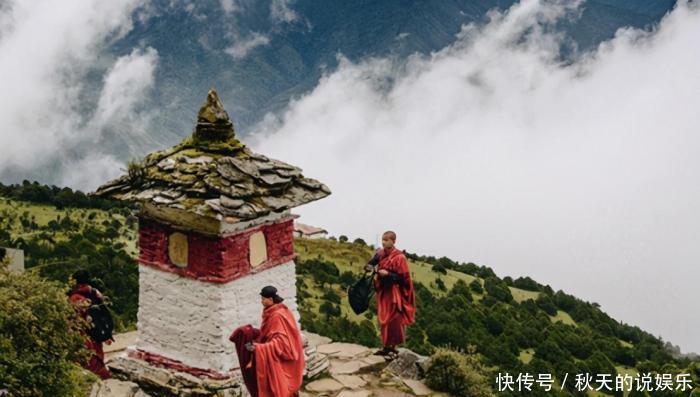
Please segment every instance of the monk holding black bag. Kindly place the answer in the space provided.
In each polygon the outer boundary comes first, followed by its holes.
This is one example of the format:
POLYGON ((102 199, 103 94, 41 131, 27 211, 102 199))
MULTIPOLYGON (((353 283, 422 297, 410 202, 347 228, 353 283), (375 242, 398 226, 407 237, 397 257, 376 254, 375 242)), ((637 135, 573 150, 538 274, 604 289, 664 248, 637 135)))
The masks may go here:
POLYGON ((397 353, 396 346, 405 341, 405 326, 409 325, 414 323, 416 309, 413 285, 408 266, 407 260, 403 252, 395 247, 396 235, 393 231, 386 231, 382 237, 382 248, 377 251, 375 255, 364 268, 368 271, 376 270, 376 276, 374 282, 377 304, 377 313, 381 331, 381 338, 384 348, 374 353, 376 355, 381 355, 391 359, 395 358, 397 353))

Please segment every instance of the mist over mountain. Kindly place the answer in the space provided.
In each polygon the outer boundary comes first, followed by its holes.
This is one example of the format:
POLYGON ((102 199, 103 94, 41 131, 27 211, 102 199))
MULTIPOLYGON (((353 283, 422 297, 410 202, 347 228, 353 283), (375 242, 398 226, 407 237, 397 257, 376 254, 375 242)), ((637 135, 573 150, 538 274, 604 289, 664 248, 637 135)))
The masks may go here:
MULTIPOLYGON (((373 56, 402 61, 414 54, 429 54, 453 43, 464 25, 487 22, 490 10, 505 10, 515 2, 491 0, 346 2, 342 1, 279 0, 265 1, 238 0, 184 1, 173 0, 129 1, 107 7, 94 7, 84 0, 52 12, 52 6, 39 0, 32 4, 9 3, 0 10, 4 24, 0 38, 0 69, 9 89, 0 114, 6 115, 0 142, 15 147, 15 153, 0 162, 0 177, 8 183, 30 179, 88 189, 118 172, 120 164, 158 148, 169 146, 190 133, 204 92, 215 86, 243 137, 267 114, 283 112, 290 100, 313 90, 322 75, 336 70, 341 56, 353 63, 373 56), (42 18, 53 18, 42 32, 30 31, 29 24, 41 23, 42 18), (74 175, 75 168, 90 169, 90 174, 74 175), (43 55, 28 54, 25 48, 30 46, 43 55), (18 137, 18 131, 25 131, 32 138, 18 137)), ((649 28, 673 7, 674 1, 631 1, 589 0, 568 18, 557 23, 556 28, 569 37, 562 49, 562 59, 571 59, 612 37, 620 27, 649 28)))
POLYGON ((196 113, 208 88, 215 86, 243 141, 262 153, 296 164, 331 187, 333 196, 299 211, 307 220, 334 233, 347 233, 373 242, 379 230, 397 229, 404 248, 486 264, 514 278, 527 274, 598 303, 612 315, 664 336, 687 351, 698 351, 696 306, 699 215, 697 112, 700 60, 697 44, 700 10, 696 2, 632 1, 545 1, 335 2, 275 1, 148 2, 133 0, 96 5, 93 0, 76 0, 63 4, 40 0, 0 5, 0 77, 4 93, 0 108, 0 146, 8 148, 0 159, 0 180, 9 183, 31 180, 89 190, 117 175, 128 160, 172 145, 191 133, 196 113))
MULTIPOLYGON (((482 0, 434 1, 372 1, 350 2, 334 0, 321 2, 307 0, 286 3, 292 15, 288 20, 276 20, 269 2, 244 1, 234 2, 236 8, 226 13, 225 2, 209 1, 186 4, 180 2, 156 1, 143 21, 137 21, 130 33, 110 47, 110 53, 117 56, 135 47, 146 45, 157 49, 160 60, 156 73, 157 89, 155 95, 157 106, 166 109, 158 116, 163 128, 158 134, 166 139, 172 134, 181 137, 189 132, 192 126, 192 110, 200 105, 202 94, 212 86, 216 87, 243 135, 267 113, 281 111, 291 99, 313 89, 324 72, 332 71, 337 67, 339 54, 354 62, 367 57, 388 57, 403 59, 415 53, 425 54, 439 50, 453 42, 463 25, 486 20, 489 10, 509 8, 515 1, 482 0)), ((621 27, 645 27, 657 22, 673 5, 675 1, 587 1, 581 8, 581 15, 560 24, 559 28, 572 38, 567 56, 575 56, 577 51, 589 50, 612 36, 621 27)))

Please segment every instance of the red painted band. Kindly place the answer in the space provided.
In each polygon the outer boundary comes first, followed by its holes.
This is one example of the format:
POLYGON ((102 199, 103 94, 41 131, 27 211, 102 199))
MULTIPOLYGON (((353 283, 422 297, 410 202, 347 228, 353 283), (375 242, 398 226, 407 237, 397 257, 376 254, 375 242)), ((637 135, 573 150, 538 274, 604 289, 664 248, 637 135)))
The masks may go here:
POLYGON ((159 270, 165 271, 201 281, 216 283, 226 283, 232 281, 250 274, 254 274, 288 262, 293 260, 297 257, 297 253, 285 257, 279 258, 276 260, 270 260, 244 273, 239 273, 233 274, 227 277, 207 276, 201 276, 192 272, 188 272, 186 268, 182 268, 155 262, 148 262, 138 259, 139 264, 155 268, 159 270))
POLYGON ((206 377, 217 380, 226 380, 237 376, 237 368, 228 373, 224 373, 209 369, 196 368, 185 364, 180 361, 168 358, 158 354, 136 349, 128 351, 128 356, 145 361, 153 365, 191 374, 198 377, 206 377))
POLYGON ((210 236, 197 233, 180 231, 160 222, 146 218, 141 218, 139 226, 139 263, 190 278, 206 281, 223 283, 263 270, 285 263, 295 258, 293 238, 293 218, 257 226, 226 236, 210 236), (170 235, 175 232, 186 233, 188 243, 188 255, 187 266, 183 268, 172 264, 168 254, 168 243, 170 235), (253 269, 249 263, 250 248, 250 235, 260 231, 265 235, 268 261, 253 269))

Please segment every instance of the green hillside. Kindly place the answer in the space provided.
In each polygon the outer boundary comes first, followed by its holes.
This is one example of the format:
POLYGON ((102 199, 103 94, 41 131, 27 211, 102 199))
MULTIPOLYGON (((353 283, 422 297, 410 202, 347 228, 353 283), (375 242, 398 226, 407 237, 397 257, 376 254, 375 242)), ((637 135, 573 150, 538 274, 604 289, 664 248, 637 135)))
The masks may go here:
MULTIPOLYGON (((416 323, 408 329, 407 347, 422 354, 431 354, 436 346, 446 345, 466 351, 472 346, 485 364, 494 372, 525 373, 552 373, 558 381, 567 371, 570 377, 577 373, 631 374, 653 372, 678 373, 694 372, 697 380, 699 363, 675 360, 664 350, 662 341, 636 327, 618 322, 600 310, 597 304, 584 302, 559 290, 555 292, 550 286, 543 286, 526 277, 513 280, 509 277, 497 278, 491 268, 453 262, 446 258, 422 257, 408 253, 409 264, 416 289, 418 306, 416 323)), ((357 316, 349 309, 345 291, 350 282, 358 277, 363 266, 373 253, 373 249, 360 241, 354 243, 329 240, 315 240, 297 239, 296 248, 299 255, 297 285, 304 328, 342 340, 376 346, 376 311, 357 316)), ((500 395, 519 395, 501 391, 500 395)), ((681 395, 656 393, 652 395, 681 395)))
MULTIPOLYGON (((407 347, 421 354, 432 354, 436 347, 447 346, 457 350, 473 352, 493 373, 552 373, 558 381, 564 373, 583 373, 630 374, 654 372, 694 374, 694 384, 698 386, 700 363, 674 359, 664 348, 662 340, 636 327, 616 321, 600 310, 597 304, 584 301, 526 277, 500 277, 489 267, 457 262, 445 257, 439 258, 407 253, 415 287, 418 310, 415 324, 407 328, 407 347)), ((73 271, 81 267, 88 268, 102 284, 101 288, 112 298, 120 330, 135 328, 138 299, 138 273, 135 259, 136 209, 114 203, 90 199, 81 193, 63 189, 45 187, 28 183, 8 187, 0 184, 0 246, 25 249, 27 267, 47 279, 65 282, 73 271)), ((358 239, 352 242, 342 235, 339 239, 296 240, 298 301, 303 328, 338 340, 378 347, 379 341, 375 306, 359 317, 350 310, 346 297, 346 289, 362 273, 362 268, 373 253, 373 248, 358 239)), ((579 395, 569 388, 558 395, 579 395)), ((501 391, 498 395, 520 395, 501 391)), ((536 387, 529 394, 539 395, 536 387)), ((656 393, 652 395, 680 395, 656 393)))
POLYGON ((25 267, 50 280, 65 282, 74 271, 80 268, 86 268, 95 276, 100 288, 112 299, 117 329, 121 331, 135 328, 138 303, 138 273, 135 259, 137 219, 130 208, 121 204, 87 197, 82 193, 65 188, 61 189, 26 182, 22 185, 7 186, 0 184, 0 247, 19 248, 25 250, 25 267))

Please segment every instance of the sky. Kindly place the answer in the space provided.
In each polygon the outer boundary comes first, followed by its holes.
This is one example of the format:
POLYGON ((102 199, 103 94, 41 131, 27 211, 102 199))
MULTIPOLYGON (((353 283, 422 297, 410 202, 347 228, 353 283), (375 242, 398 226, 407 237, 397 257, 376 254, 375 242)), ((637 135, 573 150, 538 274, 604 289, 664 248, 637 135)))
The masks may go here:
POLYGON ((0 102, 0 147, 8 148, 0 160, 0 175, 46 168, 46 174, 55 175, 54 167, 60 170, 57 184, 78 187, 93 187, 117 173, 125 161, 100 148, 106 135, 116 133, 143 135, 148 129, 148 114, 141 106, 154 86, 154 73, 158 58, 157 50, 149 47, 137 48, 115 59, 106 56, 105 50, 111 42, 126 34, 132 27, 136 12, 145 5, 140 1, 97 2, 90 0, 73 0, 66 2, 37 0, 0 3, 0 84, 2 91, 0 102), (95 72, 102 76, 102 83, 95 98, 87 88, 88 75, 95 72))
MULTIPOLYGON (((452 45, 437 52, 398 63, 393 59, 369 59, 355 64, 340 56, 340 67, 326 74, 315 89, 294 99, 282 114, 268 115, 245 140, 255 150, 302 167, 306 175, 324 181, 334 194, 297 210, 303 222, 326 228, 331 233, 374 242, 385 229, 397 231, 397 246, 408 251, 490 266, 500 276, 526 276, 594 303, 616 319, 638 326, 689 351, 700 352, 699 280, 700 236, 700 149, 698 98, 700 91, 700 6, 682 3, 649 32, 625 28, 594 50, 564 63, 557 54, 565 38, 548 29, 560 19, 576 17, 581 3, 525 0, 505 12, 492 12, 487 23, 465 26, 452 45)), ((0 174, 58 167, 59 184, 90 190, 119 173, 128 159, 117 158, 103 142, 115 133, 149 138, 148 99, 159 86, 154 76, 159 62, 158 49, 143 45, 115 58, 104 50, 132 28, 134 19, 149 14, 148 2, 137 0, 114 2, 37 0, 0 3, 0 147, 8 148, 0 159, 0 174), (101 75, 101 85, 94 96, 86 88, 87 75, 101 75)), ((267 42, 265 34, 253 35, 228 49, 234 59, 267 42)), ((282 21, 297 18, 288 1, 274 1, 274 16, 282 21)), ((240 12, 234 0, 221 0, 224 12, 240 12)))
POLYGON ((700 130, 700 45, 700 9, 682 5, 665 17, 653 32, 624 29, 594 51, 565 64, 556 56, 563 39, 543 28, 574 14, 576 5, 560 6, 525 0, 504 13, 493 13, 488 24, 465 26, 454 45, 425 57, 416 57, 401 66, 383 58, 354 64, 343 59, 341 69, 325 76, 313 91, 295 100, 281 116, 270 116, 257 129, 251 144, 258 151, 303 167, 305 174, 327 183, 333 195, 297 210, 304 222, 325 228, 332 234, 375 242, 384 229, 397 231, 397 246, 408 251, 490 266, 499 276, 528 277, 597 304, 613 318, 638 326, 689 351, 700 352, 700 287, 700 184, 700 130))

